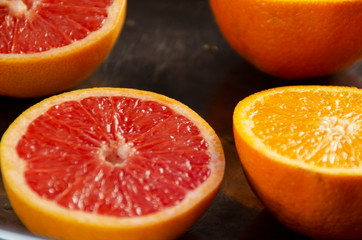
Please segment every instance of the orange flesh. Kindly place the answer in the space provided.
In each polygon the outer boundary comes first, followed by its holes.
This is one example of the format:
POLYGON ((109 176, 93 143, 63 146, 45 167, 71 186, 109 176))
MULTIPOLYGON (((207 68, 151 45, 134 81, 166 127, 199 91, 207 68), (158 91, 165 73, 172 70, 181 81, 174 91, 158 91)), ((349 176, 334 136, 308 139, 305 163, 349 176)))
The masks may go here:
POLYGON ((107 8, 112 4, 112 0, 53 0, 26 0, 20 1, 4 0, 0 0, 0 53, 29 53, 40 52, 55 48, 64 46, 84 38, 91 33, 101 28, 107 16, 107 8))
POLYGON ((300 92, 292 92, 288 94, 275 94, 265 97, 262 102, 257 102, 250 110, 249 115, 254 123, 252 130, 255 135, 266 145, 281 155, 292 159, 321 167, 334 168, 357 168, 361 166, 362 156, 362 151, 356 151, 356 146, 352 146, 352 142, 361 146, 362 142, 362 102, 361 94, 353 93, 338 92, 334 93, 321 91, 314 94, 316 95, 300 92))
POLYGON ((157 102, 125 97, 91 97, 78 101, 69 101, 52 107, 33 121, 17 145, 17 154, 26 162, 25 178, 30 187, 43 198, 51 200, 66 208, 107 215, 126 217, 146 215, 177 204, 182 201, 187 193, 196 188, 208 178, 210 174, 209 164, 210 156, 208 145, 198 129, 190 120, 178 114, 168 107, 157 102))

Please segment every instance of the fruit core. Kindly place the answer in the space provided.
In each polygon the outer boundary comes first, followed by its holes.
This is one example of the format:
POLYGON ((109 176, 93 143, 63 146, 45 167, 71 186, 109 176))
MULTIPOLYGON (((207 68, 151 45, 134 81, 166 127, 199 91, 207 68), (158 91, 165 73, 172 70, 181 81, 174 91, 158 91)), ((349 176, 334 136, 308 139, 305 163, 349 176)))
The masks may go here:
POLYGON ((106 215, 126 217, 151 214, 165 208, 176 205, 184 199, 186 195, 208 179, 211 172, 209 146, 198 128, 187 118, 177 113, 167 106, 155 101, 150 101, 127 97, 89 97, 78 101, 68 101, 54 106, 33 120, 19 141, 16 148, 18 155, 26 164, 25 179, 29 187, 41 197, 69 209, 106 215))
POLYGON ((119 165, 126 164, 127 159, 131 158, 133 153, 137 152, 136 151, 129 143, 125 143, 123 139, 123 142, 122 139, 121 135, 119 138, 121 143, 116 143, 116 142, 109 144, 111 145, 103 144, 100 150, 100 159, 102 159, 107 162, 113 165, 119 165))
POLYGON ((10 15, 18 17, 25 14, 28 10, 29 8, 27 4, 24 1, 20 0, 0 0, 0 6, 5 7, 8 9, 10 15))

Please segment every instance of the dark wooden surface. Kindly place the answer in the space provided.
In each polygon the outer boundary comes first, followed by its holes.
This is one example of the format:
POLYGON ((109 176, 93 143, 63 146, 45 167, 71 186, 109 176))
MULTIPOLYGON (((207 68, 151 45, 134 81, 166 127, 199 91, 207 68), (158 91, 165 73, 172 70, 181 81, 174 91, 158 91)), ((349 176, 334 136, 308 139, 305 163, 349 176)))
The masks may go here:
MULTIPOLYGON (((232 111, 239 100, 255 92, 276 86, 313 84, 324 85, 340 85, 362 87, 362 63, 357 64, 342 72, 328 76, 291 82, 270 76, 256 69, 234 52, 225 41, 218 29, 206 0, 160 0, 156 1, 140 0, 129 0, 125 25, 116 45, 104 63, 87 79, 73 89, 102 86, 135 88, 157 92, 181 101, 199 113, 215 130, 221 139, 225 150, 227 164, 225 178, 219 193, 210 208, 198 222, 179 239, 186 240, 213 240, 222 239, 226 240, 243 239, 308 239, 284 227, 263 208, 248 186, 242 171, 233 142, 232 127, 232 111)), ((24 110, 41 100, 41 98, 23 99, 0 97, 0 134, 2 135, 12 121, 24 110)), ((23 226, 11 208, 2 185, 0 181, 0 228, 23 233, 30 234, 23 226)))

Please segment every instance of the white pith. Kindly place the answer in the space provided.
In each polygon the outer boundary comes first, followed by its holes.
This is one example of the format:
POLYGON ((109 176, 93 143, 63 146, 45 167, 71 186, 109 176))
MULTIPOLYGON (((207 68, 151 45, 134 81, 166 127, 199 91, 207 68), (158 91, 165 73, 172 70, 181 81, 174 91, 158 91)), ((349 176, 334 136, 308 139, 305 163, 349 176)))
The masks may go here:
POLYGON ((110 144, 106 143, 102 143, 101 147, 99 151, 99 159, 103 161, 108 162, 113 165, 121 165, 126 163, 126 160, 130 158, 136 151, 133 147, 131 143, 126 143, 124 137, 119 134, 117 135, 117 139, 116 141, 112 141, 110 144))
MULTIPOLYGON (((329 161, 333 165, 337 157, 337 150, 342 151, 342 158, 347 158, 348 156, 353 159, 353 155, 350 155, 344 151, 342 144, 345 143, 352 145, 353 140, 358 132, 360 128, 355 122, 351 122, 346 119, 342 119, 335 116, 331 117, 323 117, 320 124, 318 131, 325 134, 325 138, 331 143, 326 147, 326 152, 329 152, 323 157, 322 161, 325 162, 329 161)), ((358 158, 353 160, 358 161, 358 158)))
POLYGON ((0 0, 0 6, 5 7, 8 9, 10 15, 16 17, 20 17, 24 15, 26 15, 26 17, 30 17, 31 15, 32 9, 36 9, 36 5, 42 0, 34 0, 30 1, 30 3, 31 7, 29 9, 29 7, 24 1, 20 0, 0 0))

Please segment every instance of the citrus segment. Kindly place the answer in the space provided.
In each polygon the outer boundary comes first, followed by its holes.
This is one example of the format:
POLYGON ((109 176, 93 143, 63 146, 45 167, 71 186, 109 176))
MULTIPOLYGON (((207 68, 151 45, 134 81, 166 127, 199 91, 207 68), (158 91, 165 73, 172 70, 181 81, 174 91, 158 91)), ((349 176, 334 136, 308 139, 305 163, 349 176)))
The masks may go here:
POLYGON ((192 190, 202 183, 209 175, 208 163, 210 158, 205 141, 200 135, 199 131, 189 120, 177 115, 166 106, 154 102, 150 104, 136 99, 116 97, 110 98, 85 98, 79 102, 66 102, 53 107, 43 115, 33 121, 17 146, 18 155, 28 163, 25 173, 28 184, 41 196, 56 200, 61 206, 88 211, 102 212, 106 209, 110 209, 112 214, 127 216, 148 214, 157 211, 161 208, 174 205, 183 199, 187 190, 192 190), (125 111, 122 117, 110 118, 116 112, 122 112, 126 106, 131 108, 125 111), (107 191, 114 192, 121 192, 122 199, 117 195, 106 197, 107 191), (135 198, 141 192, 149 198, 135 198), (162 185, 163 192, 159 192, 159 185, 162 185), (192 161, 196 155, 197 163, 192 161), (140 118, 149 120, 140 122, 140 118), (97 184, 91 185, 95 179, 97 184), (155 178, 156 174, 162 177, 155 178), (45 184, 41 187, 38 183, 45 184), (83 101, 87 103, 85 108, 83 101))
POLYGON ((362 103, 362 91, 356 88, 348 87, 316 86, 297 86, 271 89, 247 97, 236 106, 233 117, 235 142, 241 162, 251 186, 267 208, 284 224, 294 230, 315 238, 330 239, 360 239, 362 235, 362 169, 361 165, 362 121, 362 111, 359 107, 362 103))
POLYGON ((288 95, 281 93, 275 93, 262 102, 256 102, 247 114, 253 116, 251 120, 254 123, 253 132, 262 142, 280 155, 319 167, 334 168, 355 168, 360 167, 362 157, 362 153, 356 150, 354 145, 362 140, 362 130, 361 126, 362 118, 361 112, 356 107, 362 105, 362 99, 360 94, 345 92, 327 92, 319 91, 312 95, 302 92, 289 92, 288 95), (296 101, 300 102, 302 106, 296 106, 296 101))
POLYGON ((197 115, 181 103, 156 94, 133 90, 117 89, 93 89, 72 92, 50 98, 33 107, 21 115, 4 135, 1 145, 2 170, 5 185, 14 208, 26 226, 32 231, 51 236, 72 239, 90 237, 80 232, 68 235, 62 232, 62 227, 70 227, 60 222, 58 231, 48 233, 38 229, 45 229, 26 219, 35 211, 40 210, 45 215, 60 214, 49 219, 49 224, 60 221, 73 222, 73 228, 93 228, 95 237, 111 226, 112 238, 140 239, 145 233, 131 233, 137 229, 141 231, 150 228, 156 229, 171 223, 180 218, 184 223, 178 226, 170 224, 171 229, 159 229, 150 234, 150 239, 169 239, 177 236, 187 229, 202 213, 214 197, 222 179, 224 166, 224 159, 220 142, 210 127, 197 115), (30 197, 32 200, 25 204, 28 212, 24 212, 16 203, 30 197), (14 132, 25 131, 21 135, 14 138, 14 132), (135 223, 122 221, 135 218, 135 223), (95 222, 96 227, 89 223, 89 219, 95 222), (114 221, 116 225, 108 223, 114 221))
POLYGON ((48 95, 66 90, 83 80, 89 75, 103 62, 115 43, 124 22, 126 7, 126 0, 89 0, 71 1, 67 0, 57 1, 49 0, 23 1, 1 0, 0 5, 0 72, 2 73, 0 94, 9 96, 22 97, 34 97, 48 95))
POLYGON ((2 33, 0 36, 0 53, 26 53, 46 51, 52 48, 62 47, 87 36, 88 34, 97 30, 103 25, 104 21, 107 17, 107 9, 112 3, 112 1, 90 0, 71 1, 67 0, 59 1, 50 0, 36 1, 19 1, 3 0, 0 4, 0 29, 2 33))

